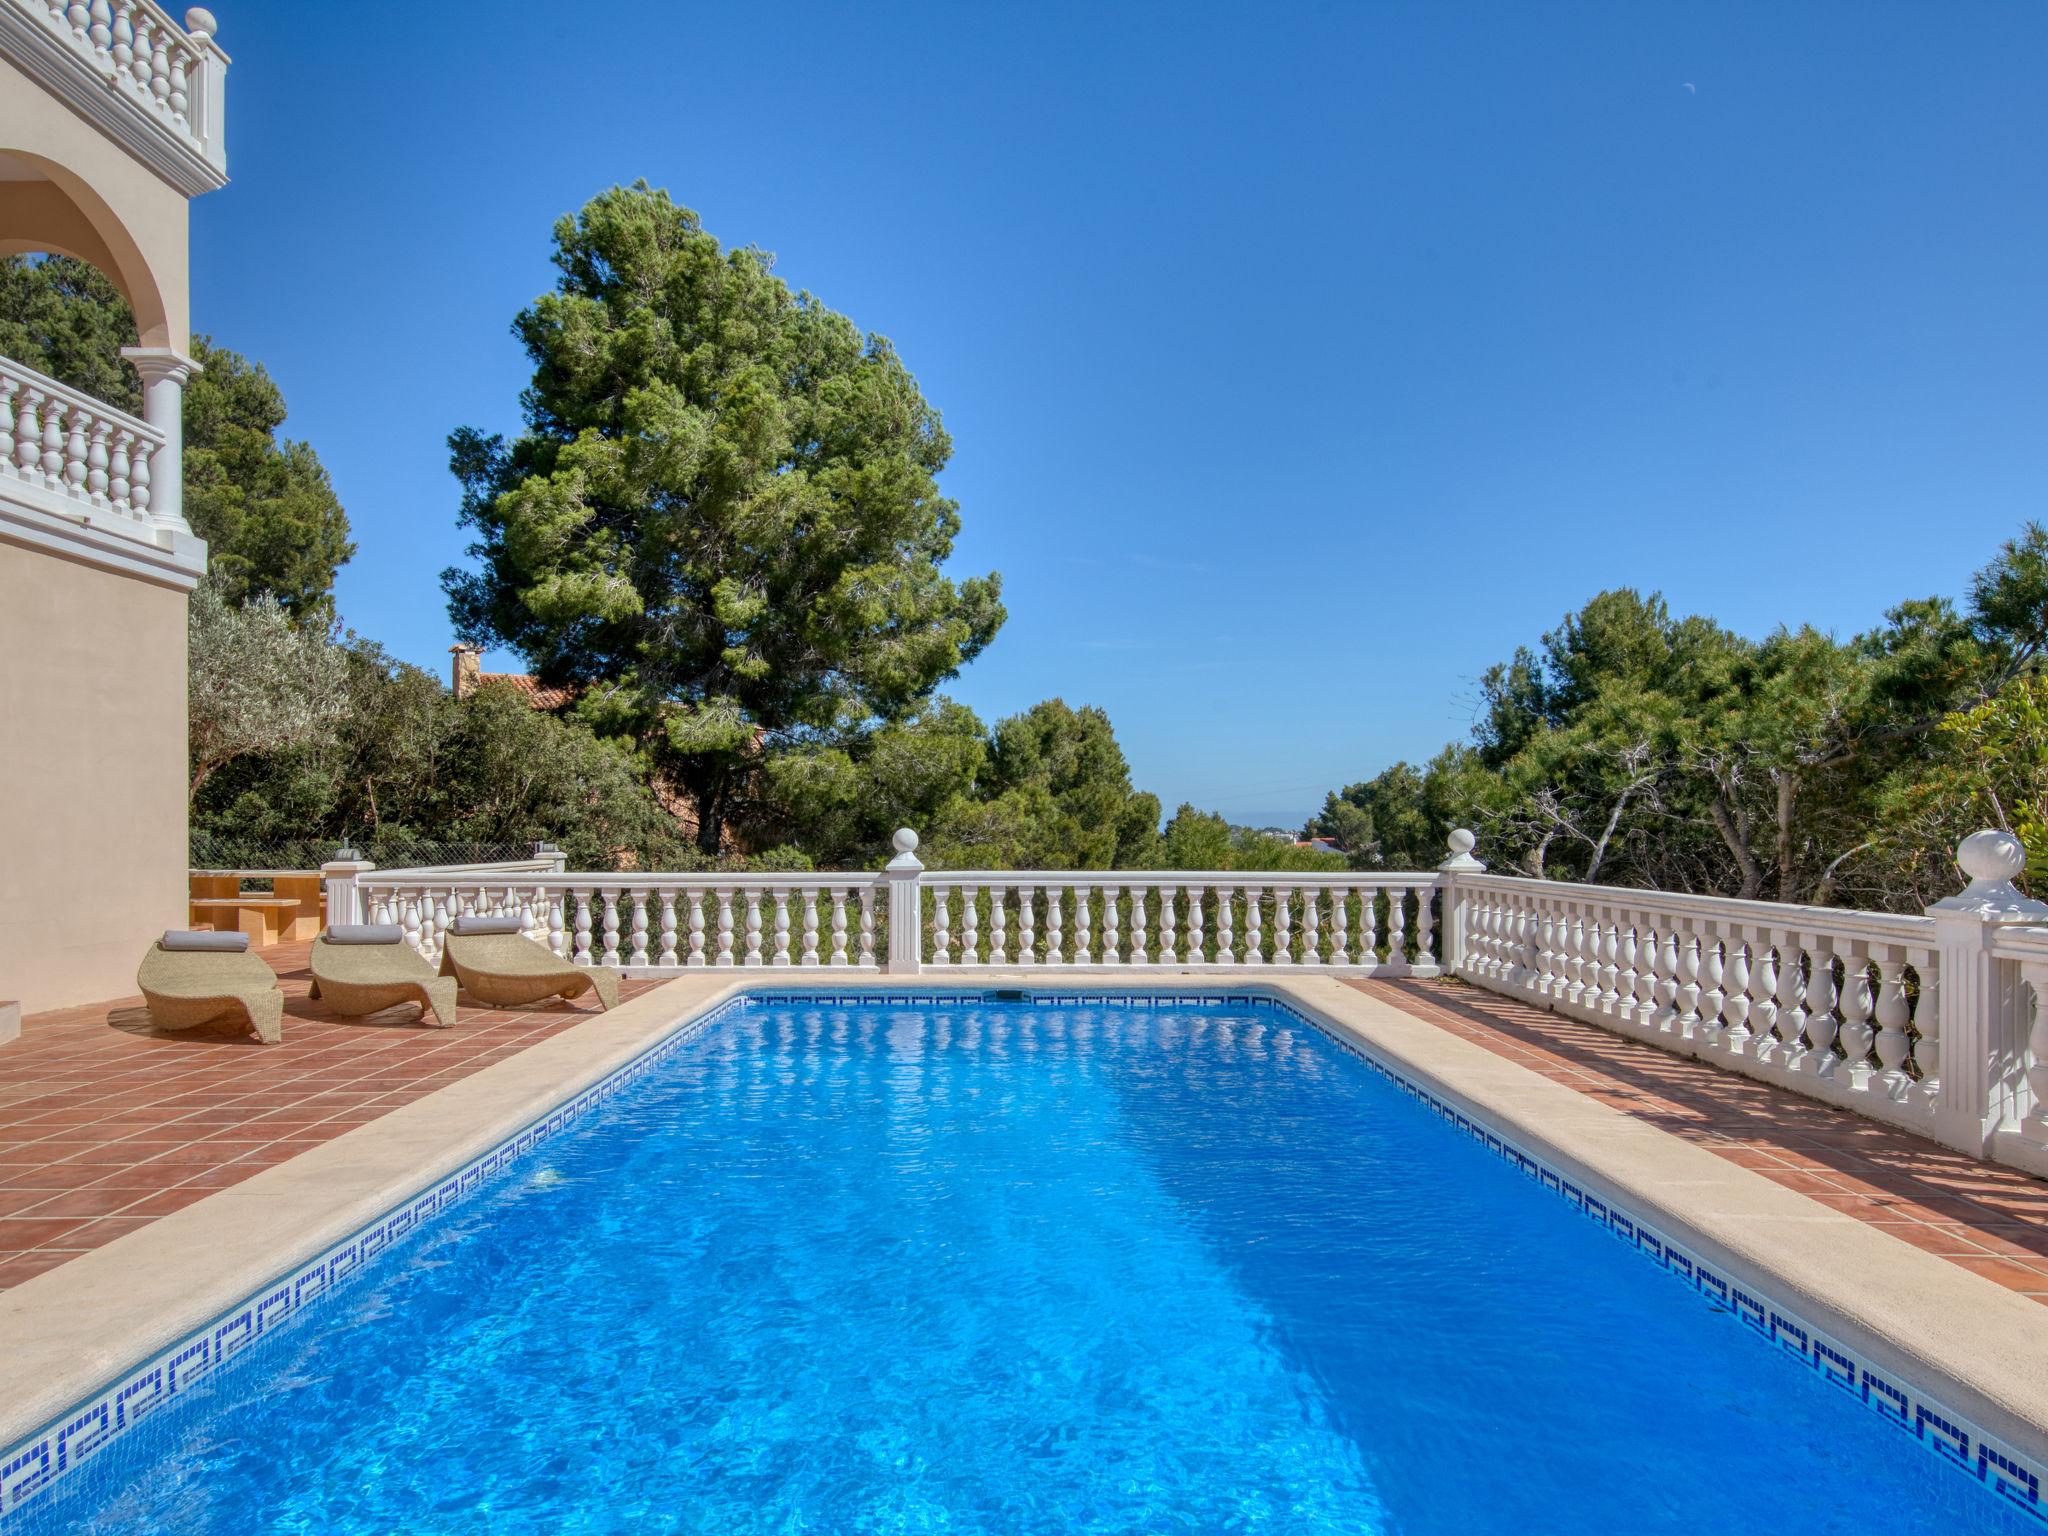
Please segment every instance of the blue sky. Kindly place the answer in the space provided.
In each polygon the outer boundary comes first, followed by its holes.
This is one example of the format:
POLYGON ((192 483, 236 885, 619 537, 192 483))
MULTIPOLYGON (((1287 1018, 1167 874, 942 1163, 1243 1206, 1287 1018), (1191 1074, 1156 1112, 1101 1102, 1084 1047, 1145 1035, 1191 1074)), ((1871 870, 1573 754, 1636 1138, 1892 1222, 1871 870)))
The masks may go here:
POLYGON ((231 186, 194 205, 194 325, 270 367, 348 506, 360 551, 338 584, 343 620, 406 659, 443 671, 451 638, 437 573, 462 553, 443 439, 457 424, 513 432, 527 370, 508 323, 550 281, 549 226, 605 186, 643 176, 697 210, 720 238, 772 250, 786 279, 894 341, 955 438, 944 486, 963 506, 955 573, 1003 572, 1010 623, 950 690, 991 720, 1054 694, 1109 710, 1141 786, 1251 822, 1299 822, 1331 788, 1465 733, 1478 673, 1605 586, 1637 585, 1752 634, 1802 620, 1849 633, 1904 596, 1954 592, 2025 519, 2048 516, 2047 8, 2036 5, 705 6, 646 3, 256 5, 217 7, 229 53, 231 186))

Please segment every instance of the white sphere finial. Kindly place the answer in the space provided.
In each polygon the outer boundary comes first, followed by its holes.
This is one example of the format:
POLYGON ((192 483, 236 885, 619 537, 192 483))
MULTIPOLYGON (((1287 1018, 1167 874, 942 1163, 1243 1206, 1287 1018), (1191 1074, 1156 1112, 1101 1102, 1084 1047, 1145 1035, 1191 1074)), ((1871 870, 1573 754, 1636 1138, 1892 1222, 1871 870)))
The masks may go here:
POLYGON ((1450 856, 1437 866, 1439 870, 1450 872, 1482 872, 1485 865, 1471 854, 1476 844, 1475 834, 1467 828, 1457 828, 1449 833, 1447 840, 1450 856))
POLYGON ((1964 837, 1956 849, 1956 862, 1969 878, 1969 885, 1960 893, 1935 903, 1931 911, 1965 911, 1987 920, 2039 922, 2048 917, 2048 906, 2027 897, 2011 882, 2026 868, 2027 850, 2019 838, 2005 830, 1982 830, 1964 837))
POLYGON ((893 834, 892 845, 898 854, 910 854, 919 846, 920 840, 917 832, 907 828, 900 828, 893 834))
POLYGON ((2025 869, 2026 849, 2017 837, 2003 830, 1981 830, 1962 839, 1956 851, 1956 862, 1973 882, 1998 882, 2011 880, 2025 869))
POLYGON ((217 31, 217 20, 208 9, 194 7, 185 12, 184 23, 187 32, 197 37, 212 37, 217 31))

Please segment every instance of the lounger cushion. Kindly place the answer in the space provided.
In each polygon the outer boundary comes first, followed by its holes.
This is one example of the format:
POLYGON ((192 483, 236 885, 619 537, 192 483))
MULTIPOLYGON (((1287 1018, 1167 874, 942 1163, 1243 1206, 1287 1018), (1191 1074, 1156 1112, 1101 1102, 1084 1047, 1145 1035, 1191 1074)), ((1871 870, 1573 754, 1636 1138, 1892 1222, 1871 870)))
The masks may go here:
POLYGON ((161 941, 164 950, 175 951, 246 952, 251 939, 247 933, 219 931, 174 931, 165 931, 161 941))
POLYGON ((397 924, 340 924, 329 926, 324 935, 327 942, 338 944, 385 945, 401 943, 404 937, 403 928, 397 924))
POLYGON ((527 923, 525 919, 515 914, 504 916, 467 915, 454 918, 451 931, 460 935, 506 934, 524 933, 527 923))

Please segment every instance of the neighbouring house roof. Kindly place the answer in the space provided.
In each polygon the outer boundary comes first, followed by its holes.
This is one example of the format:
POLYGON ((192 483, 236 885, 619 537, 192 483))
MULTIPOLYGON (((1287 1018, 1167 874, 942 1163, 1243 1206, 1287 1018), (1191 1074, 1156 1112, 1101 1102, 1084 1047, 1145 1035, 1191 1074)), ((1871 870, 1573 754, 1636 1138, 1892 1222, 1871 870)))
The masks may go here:
POLYGON ((546 684, 529 674, 499 674, 479 673, 476 677, 476 687, 498 684, 509 685, 521 694, 533 709, 550 711, 564 707, 575 700, 578 691, 569 687, 546 684))
POLYGON ((487 674, 480 671, 481 650, 476 647, 458 644, 450 649, 454 659, 451 680, 453 695, 459 700, 468 697, 479 688, 491 684, 506 684, 516 690, 532 709, 551 712, 574 702, 579 690, 570 687, 546 684, 529 674, 487 674))

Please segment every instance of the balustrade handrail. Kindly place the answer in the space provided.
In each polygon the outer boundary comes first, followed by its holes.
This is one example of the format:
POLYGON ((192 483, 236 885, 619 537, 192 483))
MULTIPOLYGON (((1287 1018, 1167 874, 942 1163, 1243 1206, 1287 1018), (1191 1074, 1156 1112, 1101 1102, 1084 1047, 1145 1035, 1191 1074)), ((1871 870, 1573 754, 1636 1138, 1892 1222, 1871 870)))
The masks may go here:
POLYGON ((1361 887, 1433 888, 1441 878, 1436 872, 1332 871, 1299 872, 1181 871, 1148 869, 1120 871, 987 871, 926 869, 920 879, 924 886, 1118 890, 1142 889, 1151 891, 1199 886, 1209 889, 1270 890, 1279 887, 1355 890, 1361 887))
POLYGON ((1458 875, 1458 883, 1473 889, 1554 893, 1557 899, 1588 905, 1612 906, 1655 913, 1692 914, 1719 921, 1802 932, 1830 932, 1875 937, 1891 942, 1926 942, 1932 930, 1932 918, 1921 914, 1900 914, 1618 886, 1595 885, 1489 872, 1458 875))

